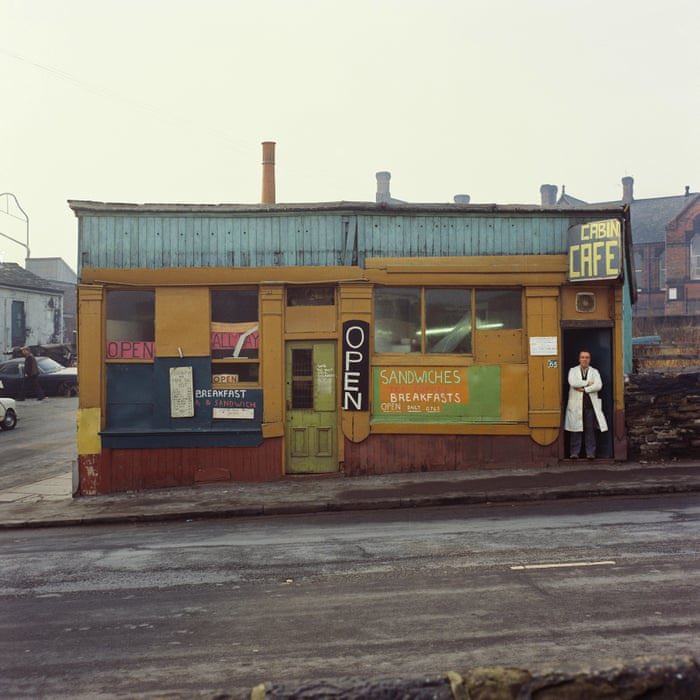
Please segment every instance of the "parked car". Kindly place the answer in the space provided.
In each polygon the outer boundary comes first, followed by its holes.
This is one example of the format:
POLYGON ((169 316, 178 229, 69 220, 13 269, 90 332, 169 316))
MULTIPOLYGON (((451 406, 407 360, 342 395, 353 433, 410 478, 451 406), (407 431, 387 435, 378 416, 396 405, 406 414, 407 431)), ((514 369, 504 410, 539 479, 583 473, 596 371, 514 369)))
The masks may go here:
MULTIPOLYGON (((74 347, 67 344, 41 344, 27 346, 35 357, 45 356, 54 360, 64 366, 75 366, 75 356, 74 347)), ((15 346, 7 353, 12 358, 23 358, 21 346, 15 346)))
MULTIPOLYGON (((78 392, 78 384, 77 369, 73 367, 64 367, 50 358, 46 357, 36 357, 39 373, 38 382, 46 395, 53 396, 75 396, 78 392)), ((24 394, 24 358, 19 358, 6 361, 0 364, 0 380, 4 385, 4 389, 0 393, 17 398, 22 398, 24 394)))
MULTIPOLYGON (((17 423, 17 419, 16 404, 14 399, 2 397, 0 400, 0 429, 5 430, 10 430, 14 429, 17 423)), ((2 393, 3 387, 2 381, 0 381, 0 393, 2 393)))

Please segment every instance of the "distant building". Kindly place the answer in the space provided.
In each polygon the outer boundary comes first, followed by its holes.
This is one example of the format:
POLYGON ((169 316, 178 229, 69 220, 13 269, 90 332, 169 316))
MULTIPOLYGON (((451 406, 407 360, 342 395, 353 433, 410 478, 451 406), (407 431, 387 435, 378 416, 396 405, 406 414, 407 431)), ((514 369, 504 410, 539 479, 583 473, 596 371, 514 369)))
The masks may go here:
POLYGON ((64 294, 63 301, 63 338, 59 341, 73 346, 76 342, 77 322, 77 275, 63 259, 58 257, 49 257, 45 258, 30 258, 25 261, 27 270, 51 282, 52 286, 63 290, 64 294))
POLYGON ((633 309, 634 318, 667 319, 672 322, 700 317, 700 193, 691 193, 687 186, 684 194, 640 199, 634 199, 634 179, 625 176, 622 180, 623 196, 620 200, 590 203, 570 195, 562 188, 561 196, 557 199, 558 186, 545 184, 540 189, 542 207, 581 208, 609 206, 628 204, 630 209, 637 302, 633 309))
POLYGON ((5 357, 12 347, 44 344, 59 343, 63 341, 63 290, 57 284, 46 280, 14 263, 0 263, 0 358, 5 357))

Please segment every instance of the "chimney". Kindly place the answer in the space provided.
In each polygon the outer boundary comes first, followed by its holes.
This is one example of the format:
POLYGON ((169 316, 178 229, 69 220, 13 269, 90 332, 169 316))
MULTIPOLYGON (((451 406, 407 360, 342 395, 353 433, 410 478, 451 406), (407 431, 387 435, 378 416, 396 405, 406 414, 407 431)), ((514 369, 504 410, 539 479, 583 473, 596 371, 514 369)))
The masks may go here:
POLYGON ((470 195, 466 194, 458 194, 454 196, 454 203, 461 205, 468 205, 470 202, 470 195))
POLYGON ((262 143, 262 164, 263 168, 262 175, 262 189, 261 204, 276 204, 275 179, 275 142, 270 141, 266 141, 262 143))
POLYGON ((633 177, 629 176, 624 176, 621 181, 623 188, 623 195, 622 202, 626 204, 631 204, 633 200, 633 191, 634 181, 633 177))
POLYGON ((552 207, 556 206, 557 194, 558 189, 556 185, 548 184, 544 184, 540 186, 541 202, 541 207, 552 207))
POLYGON ((376 203, 387 202, 391 200, 390 185, 391 173, 387 171, 381 171, 376 173, 377 186, 376 197, 376 203))
POLYGON ((688 197, 690 193, 690 187, 691 186, 687 185, 685 187, 685 196, 688 197))

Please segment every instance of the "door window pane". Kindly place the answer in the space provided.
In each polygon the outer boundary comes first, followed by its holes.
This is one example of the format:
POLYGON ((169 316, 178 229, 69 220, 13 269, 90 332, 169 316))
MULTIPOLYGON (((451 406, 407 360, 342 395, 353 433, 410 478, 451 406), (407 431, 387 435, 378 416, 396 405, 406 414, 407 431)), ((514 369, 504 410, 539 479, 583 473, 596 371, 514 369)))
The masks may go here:
POLYGON ((212 306, 211 329, 211 346, 212 358, 216 359, 231 358, 259 358, 259 348, 258 295, 257 290, 218 290, 212 291, 211 300, 212 306))
POLYGON ((375 353, 392 352, 408 353, 421 351, 421 288, 401 287, 375 289, 374 306, 375 332, 375 353))
POLYGON ((292 409, 313 409, 313 368, 312 359, 313 353, 312 349, 292 349, 292 409))
POLYGON ((444 288, 440 289, 426 289, 425 294, 426 351, 432 353, 471 353, 471 290, 465 289, 444 288))
POLYGON ((497 330, 522 329, 522 297, 520 289, 499 289, 495 290, 476 290, 476 330, 497 330))

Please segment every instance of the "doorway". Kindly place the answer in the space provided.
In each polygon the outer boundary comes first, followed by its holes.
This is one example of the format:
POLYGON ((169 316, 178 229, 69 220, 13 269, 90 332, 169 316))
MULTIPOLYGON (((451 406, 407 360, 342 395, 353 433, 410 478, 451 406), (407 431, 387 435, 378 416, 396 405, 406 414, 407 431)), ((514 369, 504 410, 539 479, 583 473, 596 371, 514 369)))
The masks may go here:
POLYGON ((336 345, 334 341, 296 341, 286 343, 286 413, 287 473, 293 474, 334 472, 338 469, 337 450, 336 362, 336 345))
POLYGON ((20 347, 25 345, 26 341, 26 322, 24 301, 13 300, 11 306, 11 343, 13 347, 20 347))
MULTIPOLYGON (((563 351, 562 392, 565 409, 569 394, 568 377, 568 372, 570 368, 578 365, 578 352, 584 348, 591 352, 591 365, 597 369, 600 373, 603 384, 603 388, 599 395, 602 401, 603 412, 608 424, 608 431, 602 433, 596 430, 596 456, 603 458, 613 458, 613 452, 613 380, 612 327, 588 327, 584 328, 563 329, 563 351)), ((569 456, 569 434, 565 432, 565 455, 569 456)))

